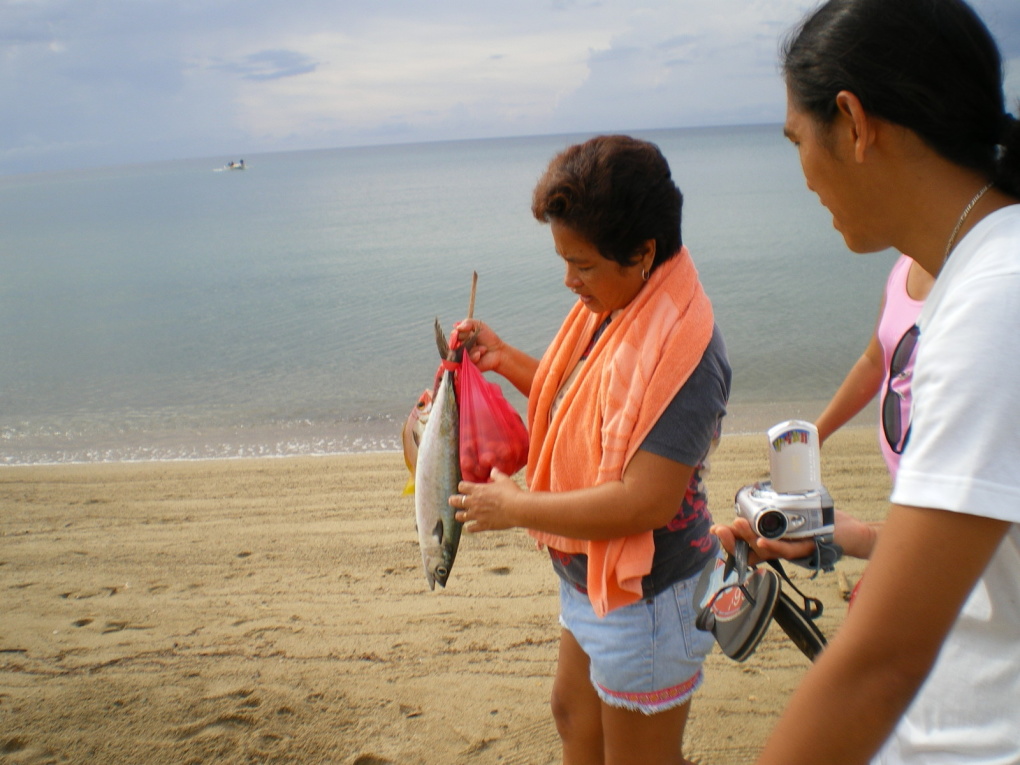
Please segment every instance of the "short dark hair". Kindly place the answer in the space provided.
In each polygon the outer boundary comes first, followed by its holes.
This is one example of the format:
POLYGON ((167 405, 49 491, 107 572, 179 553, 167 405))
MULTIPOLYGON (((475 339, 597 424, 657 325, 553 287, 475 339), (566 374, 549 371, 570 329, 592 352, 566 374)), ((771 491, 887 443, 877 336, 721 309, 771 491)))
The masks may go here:
POLYGON ((562 223, 590 241, 603 257, 630 266, 642 245, 652 238, 657 244, 652 270, 675 255, 682 245, 681 228, 682 194, 672 178, 668 163, 656 144, 621 135, 597 136, 565 149, 553 159, 534 190, 532 212, 538 221, 562 223))
POLYGON ((783 69, 791 100, 797 108, 810 114, 823 126, 830 125, 837 114, 836 95, 843 90, 854 93, 868 113, 911 130, 945 159, 983 174, 1009 193, 1020 191, 1020 132, 1004 108, 1001 56, 992 35, 973 9, 962 0, 830 0, 808 15, 785 41, 782 52, 783 69))

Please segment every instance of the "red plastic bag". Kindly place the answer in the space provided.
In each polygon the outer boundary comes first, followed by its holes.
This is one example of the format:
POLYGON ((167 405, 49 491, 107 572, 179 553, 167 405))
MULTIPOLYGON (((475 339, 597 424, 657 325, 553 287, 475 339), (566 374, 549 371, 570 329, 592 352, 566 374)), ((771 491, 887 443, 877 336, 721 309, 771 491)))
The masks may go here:
POLYGON ((526 427, 520 416, 505 398, 498 384, 487 381, 465 352, 457 376, 457 391, 460 426, 460 465, 464 480, 481 483, 488 482, 493 466, 508 475, 512 475, 526 465, 530 440, 526 427))

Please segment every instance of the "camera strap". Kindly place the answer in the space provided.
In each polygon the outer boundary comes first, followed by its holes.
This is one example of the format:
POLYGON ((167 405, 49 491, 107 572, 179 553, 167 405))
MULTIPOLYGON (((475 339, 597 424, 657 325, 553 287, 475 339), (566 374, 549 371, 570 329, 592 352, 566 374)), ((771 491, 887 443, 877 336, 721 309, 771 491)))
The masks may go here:
POLYGON ((834 569, 835 565, 843 556, 843 548, 834 542, 832 533, 813 537, 815 548, 812 554, 799 558, 791 559, 792 563, 812 571, 812 580, 821 572, 831 573, 834 569))

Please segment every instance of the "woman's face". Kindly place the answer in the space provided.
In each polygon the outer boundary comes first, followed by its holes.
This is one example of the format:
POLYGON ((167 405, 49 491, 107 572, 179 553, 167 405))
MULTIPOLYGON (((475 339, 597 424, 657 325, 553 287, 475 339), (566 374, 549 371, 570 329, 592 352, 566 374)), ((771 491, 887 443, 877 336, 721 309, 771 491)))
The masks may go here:
POLYGON ((574 292, 585 306, 594 313, 609 312, 622 308, 630 303, 643 286, 642 269, 650 269, 654 256, 654 239, 650 253, 646 253, 634 266, 622 266, 615 261, 603 257, 591 242, 566 225, 554 220, 550 223, 556 251, 563 260, 566 267, 564 283, 567 288, 574 292))
POLYGON ((868 192, 864 175, 854 157, 850 118, 840 113, 831 127, 821 127, 813 116, 798 109, 788 96, 784 134, 797 147, 803 172, 808 188, 816 194, 821 202, 832 214, 834 228, 841 233, 848 247, 854 252, 869 252, 884 248, 888 244, 873 242, 874 232, 865 229, 862 224, 867 221, 876 222, 875 211, 867 209, 875 194, 868 192))

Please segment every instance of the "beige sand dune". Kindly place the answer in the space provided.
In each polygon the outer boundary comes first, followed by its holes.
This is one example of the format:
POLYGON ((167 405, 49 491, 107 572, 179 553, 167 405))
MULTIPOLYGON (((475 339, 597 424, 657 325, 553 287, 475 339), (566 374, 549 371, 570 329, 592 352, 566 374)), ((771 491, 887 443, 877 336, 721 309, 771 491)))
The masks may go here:
MULTIPOLYGON (((556 585, 548 562, 523 532, 465 536, 447 589, 430 593, 421 570, 410 497, 400 495, 406 475, 400 454, 291 459, 0 468, 0 763, 490 763, 530 765, 559 762, 559 745, 547 705, 558 640, 556 585)), ((756 653, 742 665, 713 653, 688 728, 687 753, 707 765, 749 763, 809 663, 774 625, 756 653)), ((841 508, 871 519, 883 516, 889 485, 871 429, 838 433, 823 450, 823 479, 841 508)), ((709 482, 713 512, 720 519, 732 518, 732 498, 737 488, 762 476, 767 468, 764 436, 728 436, 716 454, 709 482)), ((801 571, 798 584, 827 603, 820 627, 831 635, 845 614, 835 573, 809 581, 801 571)), ((852 584, 863 567, 858 561, 840 565, 852 584)))

